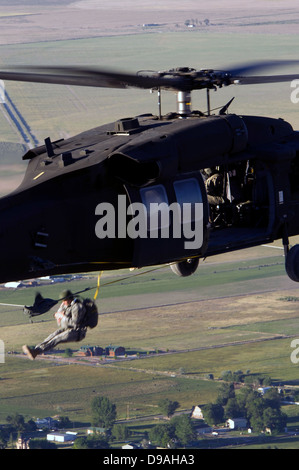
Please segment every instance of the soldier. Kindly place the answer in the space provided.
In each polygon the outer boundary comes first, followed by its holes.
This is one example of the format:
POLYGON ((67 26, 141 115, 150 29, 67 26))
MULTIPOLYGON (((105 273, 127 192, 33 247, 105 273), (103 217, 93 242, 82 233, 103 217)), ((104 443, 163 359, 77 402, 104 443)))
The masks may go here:
POLYGON ((208 198, 208 203, 212 205, 217 205, 225 203, 224 194, 224 184, 223 175, 215 169, 205 169, 204 172, 206 177, 205 184, 207 192, 208 198))
POLYGON ((50 335, 41 343, 35 346, 35 348, 30 348, 26 345, 23 346, 23 352, 28 355, 29 358, 33 360, 36 356, 54 348, 57 345, 61 343, 82 341, 85 337, 87 328, 84 323, 84 319, 86 311, 85 307, 79 299, 75 298, 71 291, 67 290, 60 295, 63 300, 58 311, 54 316, 56 319, 59 327, 55 332, 50 335))

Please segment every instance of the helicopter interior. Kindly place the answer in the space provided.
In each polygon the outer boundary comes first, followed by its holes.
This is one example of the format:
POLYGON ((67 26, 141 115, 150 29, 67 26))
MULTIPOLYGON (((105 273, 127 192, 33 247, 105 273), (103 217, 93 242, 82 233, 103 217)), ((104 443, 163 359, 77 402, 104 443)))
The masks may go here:
POLYGON ((209 251, 216 252, 224 247, 228 249, 239 244, 251 244, 258 240, 266 238, 270 232, 274 219, 274 195, 271 176, 266 167, 261 162, 247 161, 203 170, 202 175, 205 181, 210 213, 209 220, 211 229, 209 247, 209 251))

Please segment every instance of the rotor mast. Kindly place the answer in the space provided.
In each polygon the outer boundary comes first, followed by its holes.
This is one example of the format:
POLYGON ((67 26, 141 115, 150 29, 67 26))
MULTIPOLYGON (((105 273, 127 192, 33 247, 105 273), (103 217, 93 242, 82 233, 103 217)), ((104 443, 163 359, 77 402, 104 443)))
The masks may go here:
POLYGON ((187 91, 178 91, 177 94, 177 113, 182 116, 186 116, 190 115, 192 111, 191 108, 191 92, 187 91))

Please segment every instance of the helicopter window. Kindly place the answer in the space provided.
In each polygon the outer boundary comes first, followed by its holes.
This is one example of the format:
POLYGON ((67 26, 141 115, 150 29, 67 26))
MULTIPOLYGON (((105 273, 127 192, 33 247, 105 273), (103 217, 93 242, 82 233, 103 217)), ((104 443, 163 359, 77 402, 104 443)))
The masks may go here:
POLYGON ((180 180, 174 182, 174 188, 176 196, 177 201, 182 209, 184 203, 191 203, 191 220, 188 220, 188 214, 184 214, 184 222, 195 221, 198 217, 201 218, 201 214, 195 212, 195 203, 202 203, 202 196, 200 188, 199 183, 194 177, 189 179, 180 180))
POLYGON ((147 218, 147 227, 152 231, 156 230, 159 228, 165 228, 170 226, 169 219, 168 199, 166 191, 164 185, 157 185, 149 187, 140 189, 140 193, 142 202, 146 208, 147 218))

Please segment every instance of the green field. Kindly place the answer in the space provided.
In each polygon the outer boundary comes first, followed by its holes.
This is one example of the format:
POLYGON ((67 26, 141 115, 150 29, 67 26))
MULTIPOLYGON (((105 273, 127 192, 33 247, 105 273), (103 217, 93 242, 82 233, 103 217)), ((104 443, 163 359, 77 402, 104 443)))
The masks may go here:
MULTIPOLYGON (((168 267, 140 275, 123 271, 104 274, 97 302, 101 313, 98 328, 89 332, 82 344, 93 344, 104 346, 111 344, 125 346, 128 356, 139 351, 139 359, 130 360, 98 361, 97 365, 51 362, 42 359, 31 362, 26 358, 8 354, 0 369, 1 384, 0 393, 0 421, 4 421, 8 414, 18 412, 29 418, 33 416, 66 415, 75 422, 90 422, 90 401, 96 394, 109 396, 116 405, 119 419, 125 419, 129 402, 131 418, 157 414, 157 403, 162 396, 180 402, 180 410, 189 409, 196 404, 204 404, 216 398, 219 385, 218 379, 224 370, 241 370, 270 376, 276 384, 299 386, 297 366, 290 361, 291 339, 299 332, 298 303, 285 300, 290 297, 296 300, 299 293, 297 286, 286 278, 281 256, 256 258, 267 249, 261 247, 247 251, 247 258, 227 263, 216 257, 213 262, 203 264, 194 276, 183 279, 173 275, 168 267), (214 380, 206 380, 207 374, 214 374, 214 380), (240 291, 240 286, 247 286, 247 293, 240 291), (273 289, 274 284, 281 288, 273 289)), ((30 323, 18 307, 0 306, 1 322, 0 336, 5 344, 5 350, 20 352, 23 343, 34 344, 53 331, 55 325, 52 315, 54 310, 30 323)), ((32 304, 37 287, 15 290, 0 290, 1 303, 32 304)), ((96 276, 71 282, 68 286, 74 291, 96 286, 96 276)), ((46 296, 58 299, 62 284, 39 289, 46 296)), ((74 350, 80 346, 73 343, 71 346, 74 350)), ((290 416, 295 411, 290 407, 290 416)))

